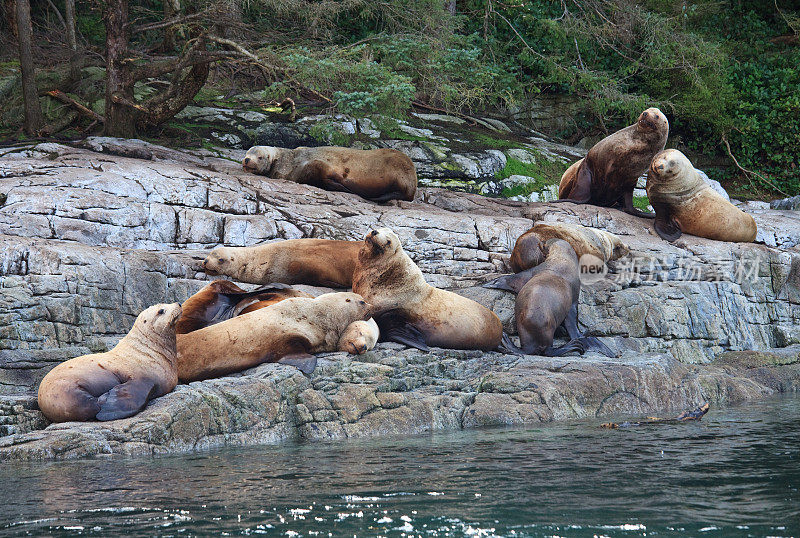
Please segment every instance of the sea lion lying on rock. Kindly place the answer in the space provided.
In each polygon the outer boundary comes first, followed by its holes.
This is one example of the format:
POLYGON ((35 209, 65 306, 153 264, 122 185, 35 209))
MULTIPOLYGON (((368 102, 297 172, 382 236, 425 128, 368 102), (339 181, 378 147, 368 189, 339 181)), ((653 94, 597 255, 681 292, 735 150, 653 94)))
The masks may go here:
POLYGON ((544 253, 541 246, 550 239, 562 239, 566 241, 573 247, 579 260, 583 263, 592 258, 582 258, 586 255, 590 255, 603 263, 623 257, 629 253, 629 249, 618 236, 603 230, 587 227, 575 224, 539 222, 517 239, 510 260, 511 269, 516 273, 536 266, 544 260, 544 253))
POLYGON ((654 227, 659 236, 668 241, 673 241, 679 238, 683 232, 698 236, 721 241, 740 242, 753 242, 757 234, 757 227, 753 217, 744 212, 726 200, 701 178, 688 158, 678 150, 670 149, 661 152, 652 161, 648 175, 646 188, 650 202, 656 213, 654 227))
POLYGON ((290 149, 267 146, 254 146, 248 150, 243 161, 243 169, 265 176, 316 186, 327 190, 349 192, 373 201, 380 202, 395 199, 413 201, 417 187, 417 177, 414 165, 410 158, 402 152, 392 149, 363 150, 341 147, 302 147, 290 149))
POLYGON ((593 146, 584 158, 571 165, 562 176, 559 188, 559 201, 569 201, 577 203, 586 203, 606 207, 613 207, 621 203, 625 212, 638 216, 653 217, 653 214, 641 212, 633 207, 632 196, 638 179, 648 168, 654 156, 664 149, 669 130, 668 120, 658 108, 649 108, 641 113, 636 123, 611 134, 593 146))
POLYGON ((580 287, 578 258, 572 246, 562 239, 550 239, 541 246, 546 259, 537 266, 516 274, 504 276, 484 285, 484 287, 511 291, 517 294, 515 306, 515 319, 522 350, 505 341, 506 351, 519 351, 534 355, 560 356, 572 352, 583 353, 591 348, 613 358, 617 355, 595 337, 586 337, 579 331, 577 324, 580 287), (553 348, 554 333, 559 326, 564 326, 571 340, 567 344, 553 348))
POLYGON ((378 326, 374 319, 370 318, 369 320, 363 321, 355 321, 349 325, 340 338, 337 349, 352 354, 362 354, 374 348, 378 340, 380 334, 378 326))
POLYGON ((311 354, 337 350, 343 334, 353 321, 368 320, 371 316, 372 306, 355 293, 328 293, 315 298, 296 297, 287 299, 272 305, 187 334, 178 335, 177 341, 178 357, 178 377, 182 383, 216 377, 250 368, 266 362, 278 362, 295 366, 305 373, 311 373, 316 366, 316 358, 311 354))
POLYGON ((250 247, 218 247, 212 250, 203 262, 204 271, 211 276, 223 275, 242 282, 257 284, 283 283, 288 284, 304 284, 336 288, 350 288, 352 284, 352 276, 362 242, 358 241, 345 241, 305 238, 272 242, 250 247))
POLYGON ((285 284, 275 283, 260 287, 251 291, 245 291, 232 282, 224 280, 216 280, 203 287, 182 304, 182 313, 175 326, 176 334, 185 334, 254 310, 265 307, 285 299, 293 297, 312 297, 311 295, 285 284))
POLYGON ((38 391, 38 405, 46 417, 53 422, 100 420, 113 420, 131 416, 143 409, 149 400, 171 392, 177 384, 176 347, 175 323, 181 314, 181 306, 177 303, 151 306, 139 314, 131 330, 114 348, 107 352, 81 356, 59 364, 44 377, 38 391))
POLYGON ((358 261, 353 277, 353 290, 374 306, 375 320, 380 328, 381 341, 395 341, 427 351, 429 346, 457 349, 471 349, 492 350, 498 347, 503 335, 501 322, 492 311, 474 301, 448 291, 435 288, 426 282, 419 268, 404 251, 397 235, 386 227, 368 232, 359 254, 358 261))

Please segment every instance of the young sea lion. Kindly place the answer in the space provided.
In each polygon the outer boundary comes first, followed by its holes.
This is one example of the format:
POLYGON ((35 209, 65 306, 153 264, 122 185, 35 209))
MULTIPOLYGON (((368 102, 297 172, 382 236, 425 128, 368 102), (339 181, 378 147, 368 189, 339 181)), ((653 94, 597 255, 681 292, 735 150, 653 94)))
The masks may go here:
POLYGON ((698 236, 721 241, 740 242, 753 242, 757 234, 757 227, 753 217, 744 212, 726 200, 701 178, 688 158, 678 150, 671 149, 660 152, 652 161, 647 180, 647 193, 656 214, 654 227, 659 236, 668 241, 673 241, 679 238, 683 232, 698 236))
POLYGON ((175 322, 181 314, 181 306, 177 303, 151 306, 138 315, 131 330, 114 348, 107 352, 81 356, 59 364, 48 373, 41 382, 38 393, 38 403, 41 410, 51 422, 85 421, 95 418, 103 421, 129 417, 143 409, 149 400, 171 392, 177 383, 175 322))
POLYGON ((562 176, 559 188, 559 201, 569 201, 577 203, 586 203, 606 207, 612 207, 622 203, 625 212, 638 216, 653 218, 654 214, 642 212, 634 208, 632 200, 633 192, 638 179, 647 169, 656 154, 664 149, 669 130, 668 120, 658 108, 649 108, 641 113, 637 122, 610 135, 593 146, 584 158, 571 165, 562 176))
POLYGON ((517 239, 510 260, 511 269, 515 272, 520 272, 535 266, 544 261, 544 255, 540 245, 551 239, 562 239, 570 243, 579 259, 588 253, 604 263, 624 256, 629 253, 629 249, 619 237, 606 231, 574 224, 540 222, 524 233, 517 239))
POLYGON ((353 277, 353 290, 375 307, 375 319, 380 329, 382 341, 395 341, 425 350, 430 346, 458 349, 472 349, 493 350, 499 345, 503 334, 501 322, 492 311, 474 301, 448 291, 437 289, 426 282, 419 268, 403 250, 398 237, 388 227, 368 232, 359 254, 358 261, 353 277))
MULTIPOLYGON (((525 354, 559 356, 576 351, 580 353, 593 349, 610 357, 617 356, 597 338, 584 336, 577 327, 578 305, 580 286, 578 257, 570 244, 560 239, 551 239, 542 244, 545 260, 538 265, 519 273, 502 277, 484 285, 486 287, 516 292, 515 317, 522 350, 525 354), (553 348, 554 333, 559 326, 564 326, 571 340, 562 347, 553 348)), ((508 342, 504 342, 511 352, 517 350, 508 342)))
POLYGON ((203 287, 182 304, 182 313, 175 326, 176 334, 185 334, 231 318, 240 314, 262 308, 291 297, 313 297, 307 293, 297 290, 286 284, 274 283, 249 291, 245 291, 232 282, 224 280, 216 280, 203 287))
POLYGON ((336 350, 342 334, 352 322, 370 319, 372 307, 359 295, 352 293, 328 293, 315 298, 290 298, 269 306, 187 334, 177 335, 178 359, 178 377, 182 383, 216 377, 250 368, 266 362, 277 362, 294 365, 305 373, 311 373, 316 366, 316 358, 311 354, 336 350))
POLYGON ((349 192, 370 200, 379 202, 397 199, 413 201, 417 187, 417 177, 414 165, 410 158, 402 152, 392 149, 363 150, 341 147, 302 147, 291 149, 266 146, 253 146, 247 153, 243 161, 243 169, 271 177, 319 187, 327 190, 349 192))
POLYGON ((361 245, 360 241, 345 241, 306 238, 272 242, 250 247, 218 247, 212 250, 203 262, 204 271, 211 276, 224 275, 242 282, 257 284, 281 283, 288 284, 304 284, 337 288, 349 288, 352 284, 352 275, 361 245))
POLYGON ((340 351, 345 351, 351 354, 362 354, 374 348, 379 338, 379 328, 373 317, 368 320, 364 321, 356 321, 350 324, 340 338, 337 348, 340 351))

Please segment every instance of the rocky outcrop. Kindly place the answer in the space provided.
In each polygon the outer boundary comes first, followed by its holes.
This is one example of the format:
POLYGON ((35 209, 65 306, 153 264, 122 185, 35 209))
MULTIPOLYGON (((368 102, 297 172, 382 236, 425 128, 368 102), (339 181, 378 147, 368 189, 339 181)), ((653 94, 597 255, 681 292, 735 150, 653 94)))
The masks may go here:
POLYGON ((377 205, 352 196, 243 173, 234 150, 182 152, 142 142, 95 138, 78 148, 43 143, 4 155, 0 167, 0 421, 0 458, 67 457, 107 452, 163 452, 226 444, 398 433, 592 416, 680 411, 706 398, 719 403, 796 389, 799 367, 794 345, 800 343, 800 255, 800 214, 757 207, 750 210, 759 225, 758 243, 734 245, 685 236, 671 245, 656 237, 651 222, 609 209, 569 204, 529 204, 434 188, 421 188, 416 201, 377 205), (63 359, 110 348, 130 327, 136 315, 152 303, 184 300, 208 280, 198 269, 204 251, 220 244, 243 246, 278 239, 309 237, 357 240, 376 225, 394 228, 430 283, 471 297, 496 311, 509 332, 514 333, 512 295, 479 286, 503 271, 515 238, 539 220, 596 226, 621 236, 631 246, 632 256, 613 262, 606 277, 583 287, 579 315, 582 327, 622 353, 617 361, 590 355, 562 360, 434 350, 430 355, 383 343, 361 358, 334 353, 309 380, 288 367, 267 364, 244 375, 182 386, 132 419, 106 424, 44 426, 32 396, 43 373, 63 359), (745 364, 729 353, 755 351, 766 354, 745 364), (773 361, 775 347, 787 350, 773 361))

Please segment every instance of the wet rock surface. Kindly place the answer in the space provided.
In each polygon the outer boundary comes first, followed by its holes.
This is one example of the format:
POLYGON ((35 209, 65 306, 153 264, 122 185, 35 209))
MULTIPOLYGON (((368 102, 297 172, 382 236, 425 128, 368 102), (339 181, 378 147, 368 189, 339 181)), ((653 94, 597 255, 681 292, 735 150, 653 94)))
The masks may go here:
POLYGON ((685 235, 671 245, 657 237, 650 221, 609 209, 569 204, 524 203, 435 188, 421 188, 415 201, 377 205, 353 196, 247 174, 240 169, 237 150, 180 152, 144 142, 94 138, 77 148, 43 143, 5 155, 0 161, 0 431, 0 458, 79 457, 102 453, 162 453, 229 444, 269 443, 291 438, 322 439, 546 421, 589 416, 634 415, 683 411, 706 399, 717 405, 797 389, 800 367, 794 346, 800 343, 800 214, 748 206, 760 229, 757 244, 727 244, 685 235), (612 263, 608 275, 583 287, 579 312, 580 326, 622 353, 618 360, 590 354, 560 360, 435 349, 429 354, 386 343, 364 357, 330 354, 310 379, 287 366, 265 365, 240 375, 183 386, 152 403, 138 416, 109 423, 47 425, 34 403, 40 377, 61 360, 110 348, 129 330, 137 313, 151 304, 183 300, 207 282, 198 265, 205 251, 218 245, 243 246, 271 240, 305 237, 358 240, 373 226, 393 227, 431 284, 463 294, 493 309, 513 335, 513 295, 479 286, 503 271, 516 238, 539 220, 595 226, 619 235, 631 247, 632 255, 612 263))

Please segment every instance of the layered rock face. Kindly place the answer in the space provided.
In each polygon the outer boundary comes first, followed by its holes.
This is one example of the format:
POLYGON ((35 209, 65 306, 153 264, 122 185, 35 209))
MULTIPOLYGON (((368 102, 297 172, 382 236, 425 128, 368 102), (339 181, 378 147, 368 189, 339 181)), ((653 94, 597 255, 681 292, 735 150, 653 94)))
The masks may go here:
POLYGON ((269 442, 287 438, 324 438, 397 433, 603 415, 673 412, 703 401, 734 401, 797 388, 800 368, 794 346, 800 339, 800 216, 796 212, 745 207, 759 224, 758 244, 727 244, 684 235, 672 245, 657 237, 650 222, 615 210, 569 204, 528 204, 432 188, 421 188, 415 201, 377 205, 351 195, 255 176, 240 170, 241 152, 183 152, 136 141, 89 138, 81 148, 44 143, 0 156, 0 436, 0 457, 74 457, 106 452, 164 452, 233 443, 269 442), (109 349, 129 330, 137 314, 152 303, 182 301, 207 282, 198 265, 207 250, 217 245, 246 246, 272 240, 306 237, 359 240, 374 226, 392 227, 431 284, 461 293, 493 309, 512 334, 514 296, 479 286, 503 271, 516 237, 540 220, 598 227, 619 235, 631 248, 631 256, 611 263, 610 272, 583 287, 579 312, 580 326, 623 354, 615 361, 592 355, 558 360, 437 350, 427 354, 384 343, 359 358, 334 353, 309 380, 287 366, 265 365, 243 375, 180 386, 174 393, 155 400, 141 415, 109 424, 44 426, 32 397, 39 380, 54 364, 77 355, 109 349), (726 352, 764 351, 741 360, 722 359, 726 352))

